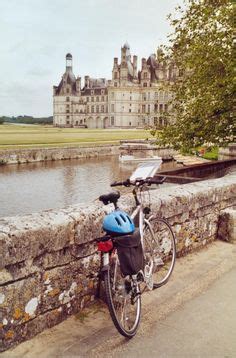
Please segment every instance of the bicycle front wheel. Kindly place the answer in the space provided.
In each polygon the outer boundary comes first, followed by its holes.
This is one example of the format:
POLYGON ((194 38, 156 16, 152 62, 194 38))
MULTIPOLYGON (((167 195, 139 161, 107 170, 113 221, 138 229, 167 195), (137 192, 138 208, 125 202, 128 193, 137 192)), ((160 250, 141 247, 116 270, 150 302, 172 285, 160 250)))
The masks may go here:
POLYGON ((110 314, 113 322, 119 333, 124 336, 128 338, 132 338, 136 333, 140 321, 141 307, 141 301, 140 288, 138 282, 131 277, 123 277, 120 270, 120 266, 118 257, 117 253, 113 253, 110 262, 109 270, 104 273, 104 279, 106 299, 110 314))
POLYGON ((152 274, 152 278, 153 282, 152 284, 154 289, 166 284, 170 277, 174 267, 176 256, 176 248, 175 237, 172 228, 166 220, 162 218, 155 218, 153 217, 148 220, 145 220, 144 235, 144 247, 145 267, 148 272, 151 266, 152 274))

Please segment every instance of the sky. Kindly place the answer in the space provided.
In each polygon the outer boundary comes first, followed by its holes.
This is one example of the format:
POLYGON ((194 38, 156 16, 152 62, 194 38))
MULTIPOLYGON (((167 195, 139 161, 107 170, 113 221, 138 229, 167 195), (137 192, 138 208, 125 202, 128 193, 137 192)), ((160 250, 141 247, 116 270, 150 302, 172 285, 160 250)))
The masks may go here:
POLYGON ((73 56, 73 71, 76 76, 104 77, 110 80, 114 57, 120 58, 120 48, 127 40, 130 45, 131 55, 138 55, 138 65, 140 66, 141 58, 146 57, 155 52, 159 44, 167 43, 167 36, 172 30, 166 17, 170 13, 174 14, 176 5, 182 5, 183 0, 43 0, 0 0, 0 116, 4 115, 15 116, 20 115, 49 116, 53 113, 52 100, 52 87, 59 84, 61 77, 65 71, 65 56, 69 51, 73 56))

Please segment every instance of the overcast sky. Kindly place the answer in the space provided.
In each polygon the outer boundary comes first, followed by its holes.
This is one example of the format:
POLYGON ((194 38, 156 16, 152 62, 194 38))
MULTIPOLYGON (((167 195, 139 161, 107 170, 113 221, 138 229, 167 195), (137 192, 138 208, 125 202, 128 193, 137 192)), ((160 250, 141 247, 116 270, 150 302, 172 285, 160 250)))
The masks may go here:
POLYGON ((166 17, 169 13, 173 13, 177 4, 182 4, 183 0, 39 0, 0 0, 0 115, 20 115, 47 116, 52 115, 52 86, 58 84, 65 69, 65 56, 68 51, 73 54, 73 72, 77 76, 105 77, 110 80, 113 61, 113 57, 120 57, 120 48, 127 40, 130 45, 132 55, 136 54, 140 66, 140 58, 148 56, 155 51, 158 45, 167 42, 167 35, 171 30, 166 17))

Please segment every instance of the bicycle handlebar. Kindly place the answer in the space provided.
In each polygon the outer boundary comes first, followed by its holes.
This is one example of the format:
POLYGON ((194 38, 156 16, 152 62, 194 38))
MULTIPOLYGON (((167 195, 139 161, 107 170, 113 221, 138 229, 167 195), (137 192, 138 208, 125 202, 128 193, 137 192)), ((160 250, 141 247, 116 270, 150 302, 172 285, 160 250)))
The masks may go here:
POLYGON ((136 179, 136 180, 131 182, 130 179, 124 180, 126 181, 119 182, 115 182, 111 183, 111 187, 120 186, 127 186, 125 187, 134 186, 140 186, 146 184, 150 185, 155 184, 162 184, 166 179, 166 177, 165 176, 161 176, 158 178, 152 178, 140 179, 136 179))

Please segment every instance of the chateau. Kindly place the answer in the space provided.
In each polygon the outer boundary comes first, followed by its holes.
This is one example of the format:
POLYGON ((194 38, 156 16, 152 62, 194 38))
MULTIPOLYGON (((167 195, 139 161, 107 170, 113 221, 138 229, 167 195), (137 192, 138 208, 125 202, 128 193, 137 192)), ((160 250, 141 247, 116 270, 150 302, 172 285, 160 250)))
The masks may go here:
POLYGON ((150 55, 148 59, 142 58, 141 65, 141 70, 138 71, 137 64, 138 59, 135 55, 131 57, 129 44, 125 43, 121 50, 121 60, 119 64, 118 58, 114 58, 112 73, 112 80, 107 80, 104 78, 94 79, 87 76, 84 77, 84 85, 82 88, 81 77, 75 77, 72 67, 72 56, 69 52, 66 56, 66 70, 62 77, 60 84, 53 87, 53 120, 55 126, 64 127, 110 128, 133 128, 142 127, 155 124, 161 127, 166 124, 162 116, 163 112, 170 110, 168 103, 171 98, 171 92, 163 91, 163 83, 168 82, 173 82, 178 74, 178 69, 171 63, 167 65, 162 62, 161 57, 161 50, 157 50, 157 56, 154 54, 150 55))

